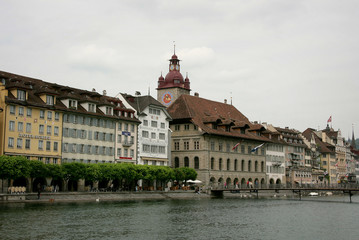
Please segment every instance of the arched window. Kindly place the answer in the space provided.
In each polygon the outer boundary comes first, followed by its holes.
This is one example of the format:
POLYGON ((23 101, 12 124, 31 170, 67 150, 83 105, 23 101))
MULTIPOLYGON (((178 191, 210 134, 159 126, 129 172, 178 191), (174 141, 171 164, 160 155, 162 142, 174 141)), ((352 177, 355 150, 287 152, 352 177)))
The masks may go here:
POLYGON ((262 160, 261 165, 261 172, 264 172, 264 162, 262 160))
POLYGON ((258 161, 255 161, 255 172, 258 172, 258 161))
POLYGON ((222 170, 222 158, 220 158, 219 161, 219 170, 222 170))
POLYGON ((245 166, 245 160, 242 160, 241 163, 241 170, 243 173, 245 166))
POLYGON ((184 159, 184 165, 185 167, 189 167, 189 159, 190 158, 186 157, 184 159))
POLYGON ((179 168, 179 158, 177 157, 175 157, 175 168, 179 168))
POLYGON ((195 169, 199 169, 199 159, 200 158, 196 157, 194 159, 194 167, 195 169))
POLYGON ((234 164, 234 170, 237 171, 238 169, 238 161, 239 160, 235 159, 234 164))
POLYGON ((211 161, 211 170, 215 169, 214 168, 214 158, 212 156, 211 161))
POLYGON ((251 172, 251 160, 249 160, 248 163, 248 172, 251 172))
POLYGON ((231 170, 230 169, 230 159, 227 159, 227 171, 231 170))

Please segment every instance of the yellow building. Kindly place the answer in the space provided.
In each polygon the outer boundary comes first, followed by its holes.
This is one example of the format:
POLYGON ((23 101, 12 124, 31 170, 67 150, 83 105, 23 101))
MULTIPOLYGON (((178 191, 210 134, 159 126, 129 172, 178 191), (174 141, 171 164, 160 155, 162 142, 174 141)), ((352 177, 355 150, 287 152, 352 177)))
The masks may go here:
POLYGON ((0 155, 20 155, 25 156, 31 160, 39 160, 48 164, 61 164, 61 158, 62 120, 62 112, 55 110, 54 105, 56 98, 56 94, 52 91, 46 88, 42 81, 12 74, 4 72, 0 72, 0 107, 4 110, 0 115, 0 127, 1 131, 0 142, 0 155))

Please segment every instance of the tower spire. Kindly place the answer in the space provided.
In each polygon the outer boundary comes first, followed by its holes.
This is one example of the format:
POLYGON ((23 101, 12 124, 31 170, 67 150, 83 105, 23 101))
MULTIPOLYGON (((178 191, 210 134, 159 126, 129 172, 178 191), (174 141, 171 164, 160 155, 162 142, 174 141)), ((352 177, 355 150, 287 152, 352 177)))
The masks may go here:
POLYGON ((352 140, 351 145, 355 150, 356 148, 356 146, 354 134, 354 124, 352 124, 352 140))
POLYGON ((174 47, 174 56, 175 54, 175 49, 176 51, 175 47, 176 49, 175 41, 173 41, 174 47))

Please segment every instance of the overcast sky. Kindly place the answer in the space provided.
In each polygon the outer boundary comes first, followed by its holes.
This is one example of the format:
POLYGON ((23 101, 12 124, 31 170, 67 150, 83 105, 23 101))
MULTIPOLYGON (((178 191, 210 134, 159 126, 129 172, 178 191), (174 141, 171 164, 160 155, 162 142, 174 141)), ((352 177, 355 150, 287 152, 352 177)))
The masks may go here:
POLYGON ((192 95, 198 91, 201 97, 221 102, 232 97, 233 105, 252 121, 266 122, 281 127, 289 127, 302 131, 309 127, 323 129, 332 114, 332 125, 335 130, 341 129, 343 137, 352 136, 352 123, 355 129, 355 135, 359 138, 359 81, 358 77, 359 49, 359 1, 309 0, 298 1, 280 0, 274 1, 262 0, 220 0, 216 1, 202 0, 156 0, 130 0, 38 1, 0 0, 0 26, 1 30, 0 45, 0 66, 1 70, 73 87, 89 90, 95 88, 97 92, 107 91, 108 95, 114 96, 119 92, 133 94, 139 90, 144 96, 149 90, 152 96, 156 98, 156 88, 159 75, 168 73, 168 61, 173 53, 173 40, 176 45, 176 54, 181 60, 181 71, 184 77, 187 71, 191 83, 192 95))

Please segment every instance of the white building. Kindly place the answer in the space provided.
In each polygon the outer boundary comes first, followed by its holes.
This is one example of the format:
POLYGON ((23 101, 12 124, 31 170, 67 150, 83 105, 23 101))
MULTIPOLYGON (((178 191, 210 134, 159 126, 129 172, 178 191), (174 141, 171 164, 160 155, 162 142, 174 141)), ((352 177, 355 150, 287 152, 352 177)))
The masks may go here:
POLYGON ((271 142, 266 144, 266 167, 267 183, 272 184, 285 184, 286 181, 285 176, 285 156, 284 147, 285 143, 281 139, 281 135, 273 126, 269 124, 263 123, 262 125, 267 129, 263 134, 271 140, 271 142))
POLYGON ((170 116, 163 105, 151 96, 140 96, 138 92, 135 96, 124 94, 120 94, 116 96, 124 103, 126 108, 132 108, 135 112, 135 116, 142 122, 138 127, 138 155, 137 164, 146 165, 155 165, 170 166, 171 152, 169 142, 171 137, 169 127, 170 116))

